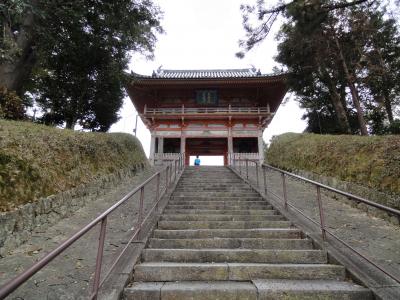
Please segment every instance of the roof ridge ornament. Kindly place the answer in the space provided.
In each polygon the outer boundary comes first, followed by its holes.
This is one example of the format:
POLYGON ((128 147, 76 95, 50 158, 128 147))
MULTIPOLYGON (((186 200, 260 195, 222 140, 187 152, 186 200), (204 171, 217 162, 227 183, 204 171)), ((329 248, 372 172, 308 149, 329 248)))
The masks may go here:
POLYGON ((160 65, 157 70, 157 75, 161 75, 162 74, 164 70, 162 69, 162 65, 160 65))

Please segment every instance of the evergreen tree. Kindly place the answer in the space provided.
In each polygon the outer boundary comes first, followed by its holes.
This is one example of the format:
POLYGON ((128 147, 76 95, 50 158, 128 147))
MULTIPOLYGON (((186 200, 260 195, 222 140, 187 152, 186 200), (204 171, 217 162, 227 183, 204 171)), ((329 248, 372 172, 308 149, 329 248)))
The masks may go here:
MULTIPOLYGON (((26 2, 20 14, 21 19, 28 14, 33 15, 32 28, 26 37, 30 42, 30 52, 34 58, 34 64, 30 65, 24 64, 19 53, 13 54, 0 61, 0 78, 13 77, 17 83, 11 86, 21 92, 28 91, 35 99, 44 112, 42 122, 58 125, 65 124, 66 128, 73 128, 77 124, 87 129, 105 131, 118 119, 118 113, 124 97, 124 72, 132 53, 141 53, 151 59, 157 32, 162 32, 159 22, 160 18, 160 10, 149 0, 120 0, 116 1, 92 0, 48 1, 40 0, 9 0, 8 9, 10 10, 15 1, 26 2), (12 72, 5 73, 1 71, 21 63, 31 79, 26 81, 26 76, 14 76, 12 72)), ((20 21, 15 24, 18 36, 24 27, 20 21)), ((3 48, 5 52, 12 54, 11 48, 3 48)), ((16 44, 13 49, 21 51, 16 44)))
POLYGON ((301 106, 306 109, 305 117, 308 121, 309 125, 307 130, 319 132, 353 133, 358 132, 364 135, 368 134, 368 123, 370 133, 388 133, 386 122, 395 123, 394 110, 399 104, 400 43, 398 29, 394 20, 384 16, 385 12, 384 7, 370 1, 355 1, 351 2, 319 0, 309 1, 297 0, 266 10, 263 1, 258 1, 258 7, 244 7, 244 25, 247 32, 247 40, 241 44, 246 52, 264 39, 278 14, 282 14, 286 18, 278 34, 279 45, 276 60, 287 68, 289 89, 294 92, 301 106), (249 26, 250 14, 257 15, 259 22, 256 27, 249 26), (354 128, 354 116, 357 116, 358 130, 354 128), (331 123, 336 122, 336 127, 331 123))

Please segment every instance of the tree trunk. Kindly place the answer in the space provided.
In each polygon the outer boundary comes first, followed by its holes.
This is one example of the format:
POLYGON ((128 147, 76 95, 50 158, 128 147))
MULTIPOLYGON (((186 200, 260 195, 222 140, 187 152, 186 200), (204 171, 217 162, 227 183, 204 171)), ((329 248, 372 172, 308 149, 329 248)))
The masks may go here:
POLYGON ((384 95, 384 104, 387 114, 388 119, 390 124, 392 124, 394 120, 392 108, 391 102, 389 98, 389 96, 387 92, 385 92, 384 95))
MULTIPOLYGON (((384 89, 383 94, 383 102, 387 115, 388 119, 390 124, 392 124, 394 120, 393 115, 393 113, 390 98, 389 93, 387 89, 384 89)), ((376 49, 379 56, 379 58, 380 66, 384 74, 383 77, 384 81, 387 81, 387 76, 389 71, 385 66, 385 64, 383 60, 381 51, 378 48, 376 49)))
POLYGON ((352 99, 357 112, 357 115, 359 123, 361 135, 368 135, 366 124, 364 117, 364 113, 362 108, 360 102, 357 90, 354 84, 354 80, 350 73, 342 51, 341 47, 337 38, 334 34, 333 35, 338 52, 339 56, 343 69, 346 80, 349 88, 351 92, 352 99))
MULTIPOLYGON (((23 86, 30 74, 35 63, 34 38, 34 14, 30 8, 26 13, 17 38, 16 39, 16 45, 19 49, 21 53, 11 61, 4 62, 0 63, 0 84, 10 90, 16 91, 20 97, 23 93, 23 86)), ((37 5, 37 1, 32 1, 31 3, 35 8, 37 5)), ((12 35, 8 38, 15 39, 12 35)), ((13 35, 10 30, 9 34, 13 35)))
POLYGON ((76 121, 71 118, 69 118, 66 120, 66 124, 65 128, 67 129, 71 129, 74 130, 75 124, 76 126, 76 121))
POLYGON ((351 129, 348 118, 346 110, 341 99, 341 97, 337 91, 332 79, 325 68, 322 66, 319 71, 322 76, 323 81, 327 86, 330 93, 330 95, 331 101, 335 109, 336 114, 338 119, 338 122, 340 127, 343 131, 343 133, 350 134, 351 134, 351 129))

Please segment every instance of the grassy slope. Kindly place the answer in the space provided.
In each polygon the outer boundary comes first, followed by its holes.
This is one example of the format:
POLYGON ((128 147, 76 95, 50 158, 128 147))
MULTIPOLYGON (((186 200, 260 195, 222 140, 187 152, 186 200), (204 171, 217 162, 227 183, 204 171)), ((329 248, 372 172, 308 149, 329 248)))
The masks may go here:
POLYGON ((19 122, 0 120, 0 211, 8 210, 14 207, 58 192, 67 190, 80 184, 89 182, 99 176, 110 174, 121 169, 128 168, 147 161, 140 142, 131 135, 122 133, 84 133, 61 129, 25 122, 19 122))
POLYGON ((372 136, 368 137, 341 135, 330 135, 300 134, 288 133, 279 136, 274 139, 266 154, 268 163, 287 170, 304 170, 326 176, 335 177, 343 181, 352 182, 374 189, 386 192, 400 194, 400 136, 372 136))

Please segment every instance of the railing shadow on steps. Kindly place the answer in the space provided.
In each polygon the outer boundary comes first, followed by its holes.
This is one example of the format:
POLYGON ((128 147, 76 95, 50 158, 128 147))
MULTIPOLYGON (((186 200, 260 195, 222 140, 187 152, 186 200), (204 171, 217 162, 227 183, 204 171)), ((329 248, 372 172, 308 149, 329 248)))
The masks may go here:
POLYGON ((306 178, 266 164, 261 164, 256 160, 235 157, 231 155, 229 163, 229 167, 240 177, 249 184, 263 196, 267 199, 267 196, 271 195, 280 201, 285 211, 292 209, 294 213, 310 222, 320 229, 322 241, 325 243, 329 242, 327 237, 331 237, 372 266, 382 272, 393 280, 400 285, 400 276, 389 271, 356 249, 348 243, 327 228, 325 221, 326 213, 321 198, 321 190, 322 190, 343 196, 357 203, 361 203, 376 208, 400 219, 400 210, 395 209, 331 187, 306 178), (287 178, 291 178, 305 183, 310 184, 316 188, 316 198, 318 206, 318 216, 316 220, 308 216, 292 203, 288 201, 287 188, 287 178), (281 177, 282 197, 275 191, 268 187, 268 178, 267 171, 273 171, 279 173, 281 177))
POLYGON ((16 290, 38 272, 44 268, 54 259, 60 255, 78 240, 83 239, 86 234, 97 225, 100 224, 100 230, 97 249, 97 253, 93 284, 91 293, 89 299, 97 299, 99 290, 105 282, 132 242, 139 238, 143 226, 154 212, 159 213, 159 205, 162 198, 179 178, 183 171, 185 166, 184 162, 185 154, 181 153, 176 159, 169 159, 165 160, 166 166, 138 186, 127 194, 121 199, 98 216, 42 258, 30 267, 0 287, 0 299, 3 299, 16 290), (126 244, 121 251, 111 263, 111 265, 101 279, 104 245, 106 236, 107 220, 110 214, 134 197, 138 193, 139 204, 138 219, 132 227, 133 233, 126 244), (143 203, 145 187, 154 180, 156 180, 156 189, 154 197, 155 201, 144 217, 144 207, 143 203))

